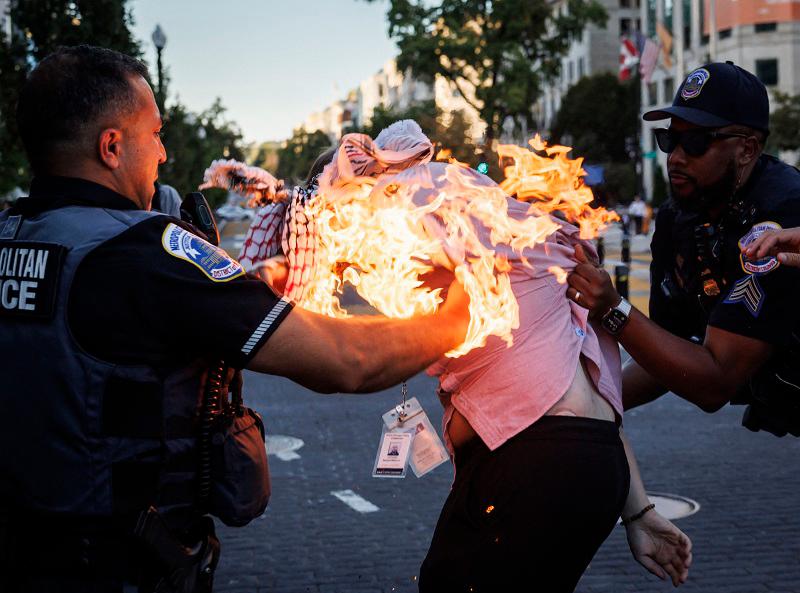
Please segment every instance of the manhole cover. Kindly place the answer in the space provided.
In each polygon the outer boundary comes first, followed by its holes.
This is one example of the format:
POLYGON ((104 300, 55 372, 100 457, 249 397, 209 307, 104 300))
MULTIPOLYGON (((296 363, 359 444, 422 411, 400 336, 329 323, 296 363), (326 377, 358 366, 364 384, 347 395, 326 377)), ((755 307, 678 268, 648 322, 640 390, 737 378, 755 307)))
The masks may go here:
POLYGON ((655 504, 655 510, 664 517, 671 520, 687 517, 696 513, 700 508, 700 504, 693 500, 676 494, 648 492, 648 496, 651 502, 655 504))
POLYGON ((273 455, 284 461, 301 458, 295 451, 301 448, 305 444, 301 439, 294 437, 282 435, 266 435, 266 447, 268 455, 273 455))
MULTIPOLYGON (((700 504, 694 500, 678 495, 664 493, 646 492, 651 503, 655 504, 655 510, 661 515, 669 520, 673 520, 687 517, 696 513, 700 508, 700 504)), ((621 518, 617 523, 621 525, 621 518)))

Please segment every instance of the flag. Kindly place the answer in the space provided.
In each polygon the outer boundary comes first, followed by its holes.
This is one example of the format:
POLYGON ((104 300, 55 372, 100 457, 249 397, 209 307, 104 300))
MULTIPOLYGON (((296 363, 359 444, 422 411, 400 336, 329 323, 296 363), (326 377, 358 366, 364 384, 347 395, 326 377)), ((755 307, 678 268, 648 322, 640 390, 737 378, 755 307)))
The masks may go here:
POLYGON ((672 67, 671 51, 673 42, 673 37, 663 24, 663 23, 659 21, 656 26, 656 31, 660 41, 663 57, 664 66, 668 69, 672 67))
POLYGON ((633 42, 628 37, 624 36, 621 39, 621 43, 619 61, 619 80, 622 81, 628 80, 631 76, 635 67, 639 60, 637 48, 633 42))
POLYGON ((644 82, 648 84, 655 69, 659 53, 659 44, 651 39, 647 37, 640 61, 639 66, 640 73, 644 82))

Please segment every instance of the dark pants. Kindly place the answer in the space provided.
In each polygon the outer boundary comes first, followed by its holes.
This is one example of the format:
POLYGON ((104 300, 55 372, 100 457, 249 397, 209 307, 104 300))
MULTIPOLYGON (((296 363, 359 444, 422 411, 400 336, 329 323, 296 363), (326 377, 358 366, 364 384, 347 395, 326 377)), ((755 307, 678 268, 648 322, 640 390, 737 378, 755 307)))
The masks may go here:
POLYGON ((630 476, 626 456, 614 422, 564 416, 546 416, 492 452, 477 438, 455 452, 456 479, 439 518, 428 553, 421 567, 419 589, 421 593, 465 593, 508 592, 571 593, 596 551, 614 528, 628 494, 630 476))

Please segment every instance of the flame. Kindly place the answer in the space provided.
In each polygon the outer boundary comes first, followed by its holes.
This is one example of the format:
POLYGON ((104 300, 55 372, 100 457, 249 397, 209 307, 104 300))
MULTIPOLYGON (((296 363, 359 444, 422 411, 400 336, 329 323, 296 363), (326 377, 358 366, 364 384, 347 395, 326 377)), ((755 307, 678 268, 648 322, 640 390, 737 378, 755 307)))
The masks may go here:
POLYGON ((457 165, 463 167, 469 168, 468 164, 457 160, 456 158, 452 156, 452 150, 446 148, 442 148, 436 155, 435 160, 441 162, 446 161, 451 164, 457 165))
MULTIPOLYGON (((519 253, 543 241, 560 226, 557 220, 546 214, 559 210, 580 226, 582 237, 592 237, 617 215, 590 207, 592 192, 582 184, 581 159, 567 159, 568 147, 546 145, 538 136, 531 141, 532 148, 546 157, 518 146, 499 146, 498 153, 513 162, 505 169, 506 179, 499 185, 487 185, 483 176, 452 163, 444 167, 445 184, 423 204, 414 203, 420 184, 389 183, 381 192, 373 192, 377 179, 326 194, 322 190, 304 206, 306 216, 315 218, 319 240, 317 251, 318 270, 298 304, 304 308, 335 317, 347 316, 338 299, 347 283, 385 316, 401 318, 434 313, 442 300, 439 289, 431 290, 423 286, 420 277, 440 264, 452 269, 470 297, 470 322, 465 342, 446 355, 457 357, 485 344, 488 336, 497 336, 512 345, 511 331, 519 326, 519 308, 510 285, 511 262, 492 247, 503 244, 519 253), (524 217, 508 215, 508 195, 533 203, 524 217), (490 245, 480 239, 488 233, 490 245)), ((563 283, 567 272, 555 266, 549 270, 563 283)), ((442 150, 436 158, 451 160, 450 154, 442 150)))
POLYGON ((548 267, 548 272, 556 276, 556 281, 560 284, 566 283, 567 279, 567 273, 564 269, 559 266, 553 266, 548 267))
POLYGON ((514 163, 504 168, 505 179, 500 184, 504 191, 522 201, 532 202, 531 213, 561 211, 568 220, 579 226, 581 239, 590 239, 596 237, 607 224, 619 218, 617 214, 601 208, 591 208, 590 205, 594 198, 592 192, 582 181, 585 172, 581 167, 583 158, 571 160, 566 155, 571 151, 570 147, 558 145, 549 146, 537 135, 529 141, 533 151, 514 145, 498 145, 497 150, 500 159, 511 159, 514 163))

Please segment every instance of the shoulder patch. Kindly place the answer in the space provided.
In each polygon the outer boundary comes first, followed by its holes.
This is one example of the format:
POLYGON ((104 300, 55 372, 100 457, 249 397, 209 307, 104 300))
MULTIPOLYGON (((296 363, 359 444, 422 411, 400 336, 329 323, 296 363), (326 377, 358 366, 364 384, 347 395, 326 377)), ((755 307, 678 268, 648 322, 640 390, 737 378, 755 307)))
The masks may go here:
POLYGON ((699 96, 704 86, 710 78, 710 74, 708 70, 704 68, 699 68, 688 75, 681 90, 681 96, 685 101, 699 96))
MULTIPOLYGON (((775 256, 770 256, 758 259, 750 259, 745 256, 744 253, 740 253, 740 259, 743 270, 748 274, 759 275, 767 274, 777 268, 780 264, 775 256)), ((740 240, 739 245, 740 249, 755 241, 760 235, 769 230, 780 230, 782 227, 777 223, 770 221, 766 221, 755 224, 740 240)))
POLYGON ((169 223, 162 236, 162 244, 166 252, 173 256, 191 263, 199 269, 211 280, 217 282, 225 282, 245 274, 241 265, 220 248, 213 245, 173 223, 169 223))

